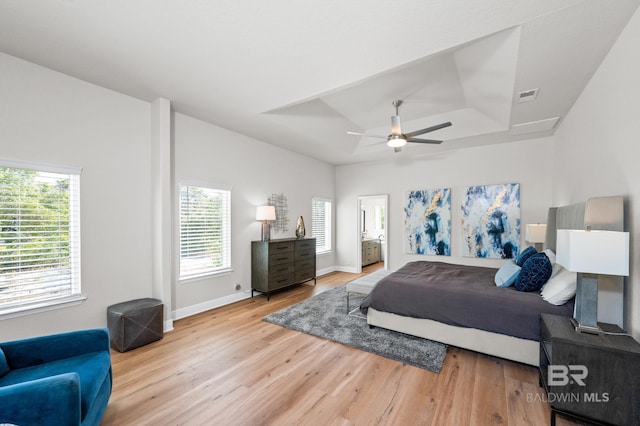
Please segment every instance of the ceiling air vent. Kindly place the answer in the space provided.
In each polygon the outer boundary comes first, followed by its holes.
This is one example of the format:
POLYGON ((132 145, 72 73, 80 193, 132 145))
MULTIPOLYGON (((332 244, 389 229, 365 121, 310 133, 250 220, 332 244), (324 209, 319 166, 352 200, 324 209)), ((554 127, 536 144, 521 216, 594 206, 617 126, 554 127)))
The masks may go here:
POLYGON ((517 103, 520 103, 532 101, 536 99, 538 92, 538 88, 534 89, 532 89, 524 91, 518 93, 517 99, 517 103))

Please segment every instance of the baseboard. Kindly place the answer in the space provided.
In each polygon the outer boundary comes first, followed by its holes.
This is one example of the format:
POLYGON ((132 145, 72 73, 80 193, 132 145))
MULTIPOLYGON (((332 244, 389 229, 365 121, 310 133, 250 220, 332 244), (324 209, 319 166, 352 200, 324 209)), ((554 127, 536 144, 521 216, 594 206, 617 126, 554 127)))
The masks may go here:
POLYGON ((357 268, 353 267, 340 266, 336 266, 334 270, 340 272, 355 273, 353 274, 358 273, 357 268))
MULTIPOLYGON (((165 331, 169 331, 173 329, 173 321, 181 319, 207 311, 216 308, 243 300, 251 297, 249 290, 244 292, 239 292, 226 296, 186 307, 178 309, 172 312, 172 320, 167 320, 164 325, 165 331)), ((332 266, 330 267, 321 269, 316 271, 317 276, 321 276, 329 273, 338 271, 352 273, 357 273, 355 268, 350 267, 332 266)))
POLYGON ((322 270, 317 270, 316 273, 318 277, 332 272, 341 272, 354 273, 358 273, 355 267, 335 266, 331 266, 331 267, 320 269, 322 270))
POLYGON ((316 276, 318 276, 318 277, 329 273, 334 272, 337 270, 335 266, 331 266, 331 267, 320 269, 321 270, 316 270, 316 276))
POLYGON ((249 290, 243 292, 238 292, 233 294, 208 301, 175 310, 172 313, 173 320, 178 320, 210 310, 219 307, 252 297, 249 290))

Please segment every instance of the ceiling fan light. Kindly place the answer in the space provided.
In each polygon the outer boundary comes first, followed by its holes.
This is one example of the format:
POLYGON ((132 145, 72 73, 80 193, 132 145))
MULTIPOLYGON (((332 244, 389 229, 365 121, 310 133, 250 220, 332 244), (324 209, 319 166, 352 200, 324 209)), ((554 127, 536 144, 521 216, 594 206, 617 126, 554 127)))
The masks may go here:
POLYGON ((389 140, 388 138, 387 144, 389 147, 396 148, 400 148, 406 145, 407 143, 406 137, 403 135, 390 135, 389 140))

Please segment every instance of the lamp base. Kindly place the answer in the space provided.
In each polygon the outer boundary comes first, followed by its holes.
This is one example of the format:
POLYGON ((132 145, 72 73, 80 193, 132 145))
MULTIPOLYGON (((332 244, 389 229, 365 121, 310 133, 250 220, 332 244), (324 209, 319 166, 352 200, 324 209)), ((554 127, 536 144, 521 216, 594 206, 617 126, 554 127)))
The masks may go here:
POLYGON ((591 333, 598 333, 599 327, 597 321, 598 291, 598 274, 577 273, 577 285, 573 320, 576 325, 576 331, 591 333))
POLYGON ((264 242, 268 242, 270 239, 270 223, 267 221, 263 221, 262 224, 261 237, 261 241, 264 242))
POLYGON ((571 320, 572 324, 573 325, 576 332, 586 333, 591 334, 604 334, 604 330, 603 330, 598 326, 595 327, 587 325, 580 324, 576 319, 572 318, 571 320))

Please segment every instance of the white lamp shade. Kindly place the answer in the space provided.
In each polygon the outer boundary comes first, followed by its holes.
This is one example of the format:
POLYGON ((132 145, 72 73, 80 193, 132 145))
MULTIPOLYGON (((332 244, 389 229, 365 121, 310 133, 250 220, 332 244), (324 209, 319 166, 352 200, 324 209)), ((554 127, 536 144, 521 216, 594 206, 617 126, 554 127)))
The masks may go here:
POLYGON ((594 230, 590 231, 576 230, 558 230, 556 246, 556 261, 566 269, 573 272, 627 276, 629 275, 629 232, 602 231, 594 230))
POLYGON ((276 220, 275 208, 276 207, 267 205, 268 206, 259 206, 257 207, 256 216, 256 220, 261 221, 265 221, 276 220))
POLYGON ((546 224, 527 224, 525 232, 525 240, 532 243, 544 243, 546 234, 546 224))

